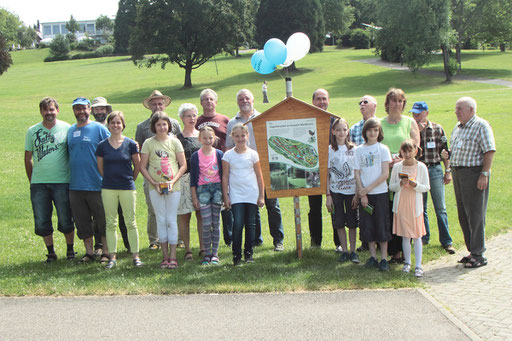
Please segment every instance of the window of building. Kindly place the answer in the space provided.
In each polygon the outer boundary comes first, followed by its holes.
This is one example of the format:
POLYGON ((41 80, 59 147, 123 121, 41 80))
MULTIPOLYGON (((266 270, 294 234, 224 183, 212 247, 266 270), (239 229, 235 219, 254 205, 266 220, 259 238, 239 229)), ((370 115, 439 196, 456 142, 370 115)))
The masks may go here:
POLYGON ((62 34, 66 34, 70 32, 68 31, 65 24, 61 24, 61 32, 62 34))
POLYGON ((94 23, 90 23, 88 24, 87 25, 87 33, 90 34, 95 34, 95 27, 94 23))
POLYGON ((52 35, 51 26, 52 25, 43 25, 43 36, 45 36, 52 35))
POLYGON ((52 25, 53 35, 56 35, 61 34, 60 27, 60 25, 56 24, 57 25, 52 25))
POLYGON ((79 28, 80 26, 79 31, 81 33, 85 33, 85 24, 81 23, 79 25, 79 28))

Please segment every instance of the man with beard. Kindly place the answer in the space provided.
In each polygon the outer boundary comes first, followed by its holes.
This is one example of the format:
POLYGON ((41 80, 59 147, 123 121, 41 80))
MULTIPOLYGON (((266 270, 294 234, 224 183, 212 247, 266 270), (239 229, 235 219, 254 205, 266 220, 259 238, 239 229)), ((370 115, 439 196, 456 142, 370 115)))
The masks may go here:
POLYGON ((26 135, 25 144, 25 170, 30 183, 30 195, 32 204, 36 235, 42 236, 48 252, 46 263, 50 263, 58 260, 54 249, 53 240, 52 213, 53 209, 52 202, 56 209, 58 220, 58 230, 65 235, 67 247, 66 255, 68 260, 75 259, 74 245, 74 225, 72 219, 68 190, 69 188, 70 174, 68 165, 67 134, 70 125, 57 119, 59 112, 59 106, 55 98, 47 97, 41 100, 39 104, 40 111, 43 121, 29 128, 26 135))
POLYGON ((93 261, 95 257, 93 250, 93 237, 94 231, 92 222, 94 218, 101 235, 104 248, 100 260, 105 263, 109 261, 108 253, 105 235, 105 215, 101 197, 102 178, 98 170, 95 152, 99 142, 110 136, 110 132, 101 124, 90 120, 90 101, 80 96, 73 101, 72 108, 77 121, 68 131, 67 138, 71 176, 69 195, 73 216, 77 229, 77 236, 84 241, 86 253, 79 261, 85 263, 93 261))

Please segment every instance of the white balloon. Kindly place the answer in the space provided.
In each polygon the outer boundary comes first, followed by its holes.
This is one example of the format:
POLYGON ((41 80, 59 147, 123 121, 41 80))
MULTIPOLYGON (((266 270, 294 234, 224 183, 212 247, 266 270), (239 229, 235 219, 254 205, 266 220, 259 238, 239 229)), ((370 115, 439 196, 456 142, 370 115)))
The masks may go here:
POLYGON ((288 39, 286 45, 288 54, 287 55, 287 60, 291 59, 293 61, 297 61, 301 59, 307 55, 310 49, 310 41, 309 37, 305 34, 301 32, 298 32, 291 35, 288 39))
POLYGON ((286 62, 284 62, 278 66, 284 67, 287 67, 291 65, 294 61, 293 59, 292 61, 292 59, 288 57, 285 61, 286 62))

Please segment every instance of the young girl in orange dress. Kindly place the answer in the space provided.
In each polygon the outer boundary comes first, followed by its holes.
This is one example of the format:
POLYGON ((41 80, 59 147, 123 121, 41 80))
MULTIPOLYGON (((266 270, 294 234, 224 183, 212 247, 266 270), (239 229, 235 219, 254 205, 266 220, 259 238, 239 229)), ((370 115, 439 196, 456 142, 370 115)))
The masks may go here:
POLYGON ((408 139, 401 143, 400 152, 403 161, 396 163, 393 167, 389 186, 390 190, 396 192, 393 204, 393 233, 399 236, 403 237, 402 245, 404 254, 405 262, 403 269, 406 273, 410 272, 411 266, 411 239, 414 239, 415 265, 415 276, 419 277, 423 276, 423 270, 421 265, 422 257, 422 238, 426 233, 423 217, 423 193, 429 191, 430 187, 429 182, 429 176, 427 168, 423 163, 419 162, 415 159, 418 149, 413 140, 408 139))

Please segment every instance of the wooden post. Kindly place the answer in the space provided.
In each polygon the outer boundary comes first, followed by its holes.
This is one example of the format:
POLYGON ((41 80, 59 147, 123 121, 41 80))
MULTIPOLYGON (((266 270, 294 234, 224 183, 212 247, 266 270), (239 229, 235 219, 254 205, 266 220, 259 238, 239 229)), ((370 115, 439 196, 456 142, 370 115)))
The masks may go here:
MULTIPOLYGON (((300 205, 300 199, 297 195, 293 197, 294 209, 295 224, 296 238, 296 245, 297 255, 300 260, 302 257, 302 235, 301 228, 300 205)), ((285 79, 286 85, 286 97, 291 97, 293 93, 292 86, 292 79, 288 77, 285 79)))

